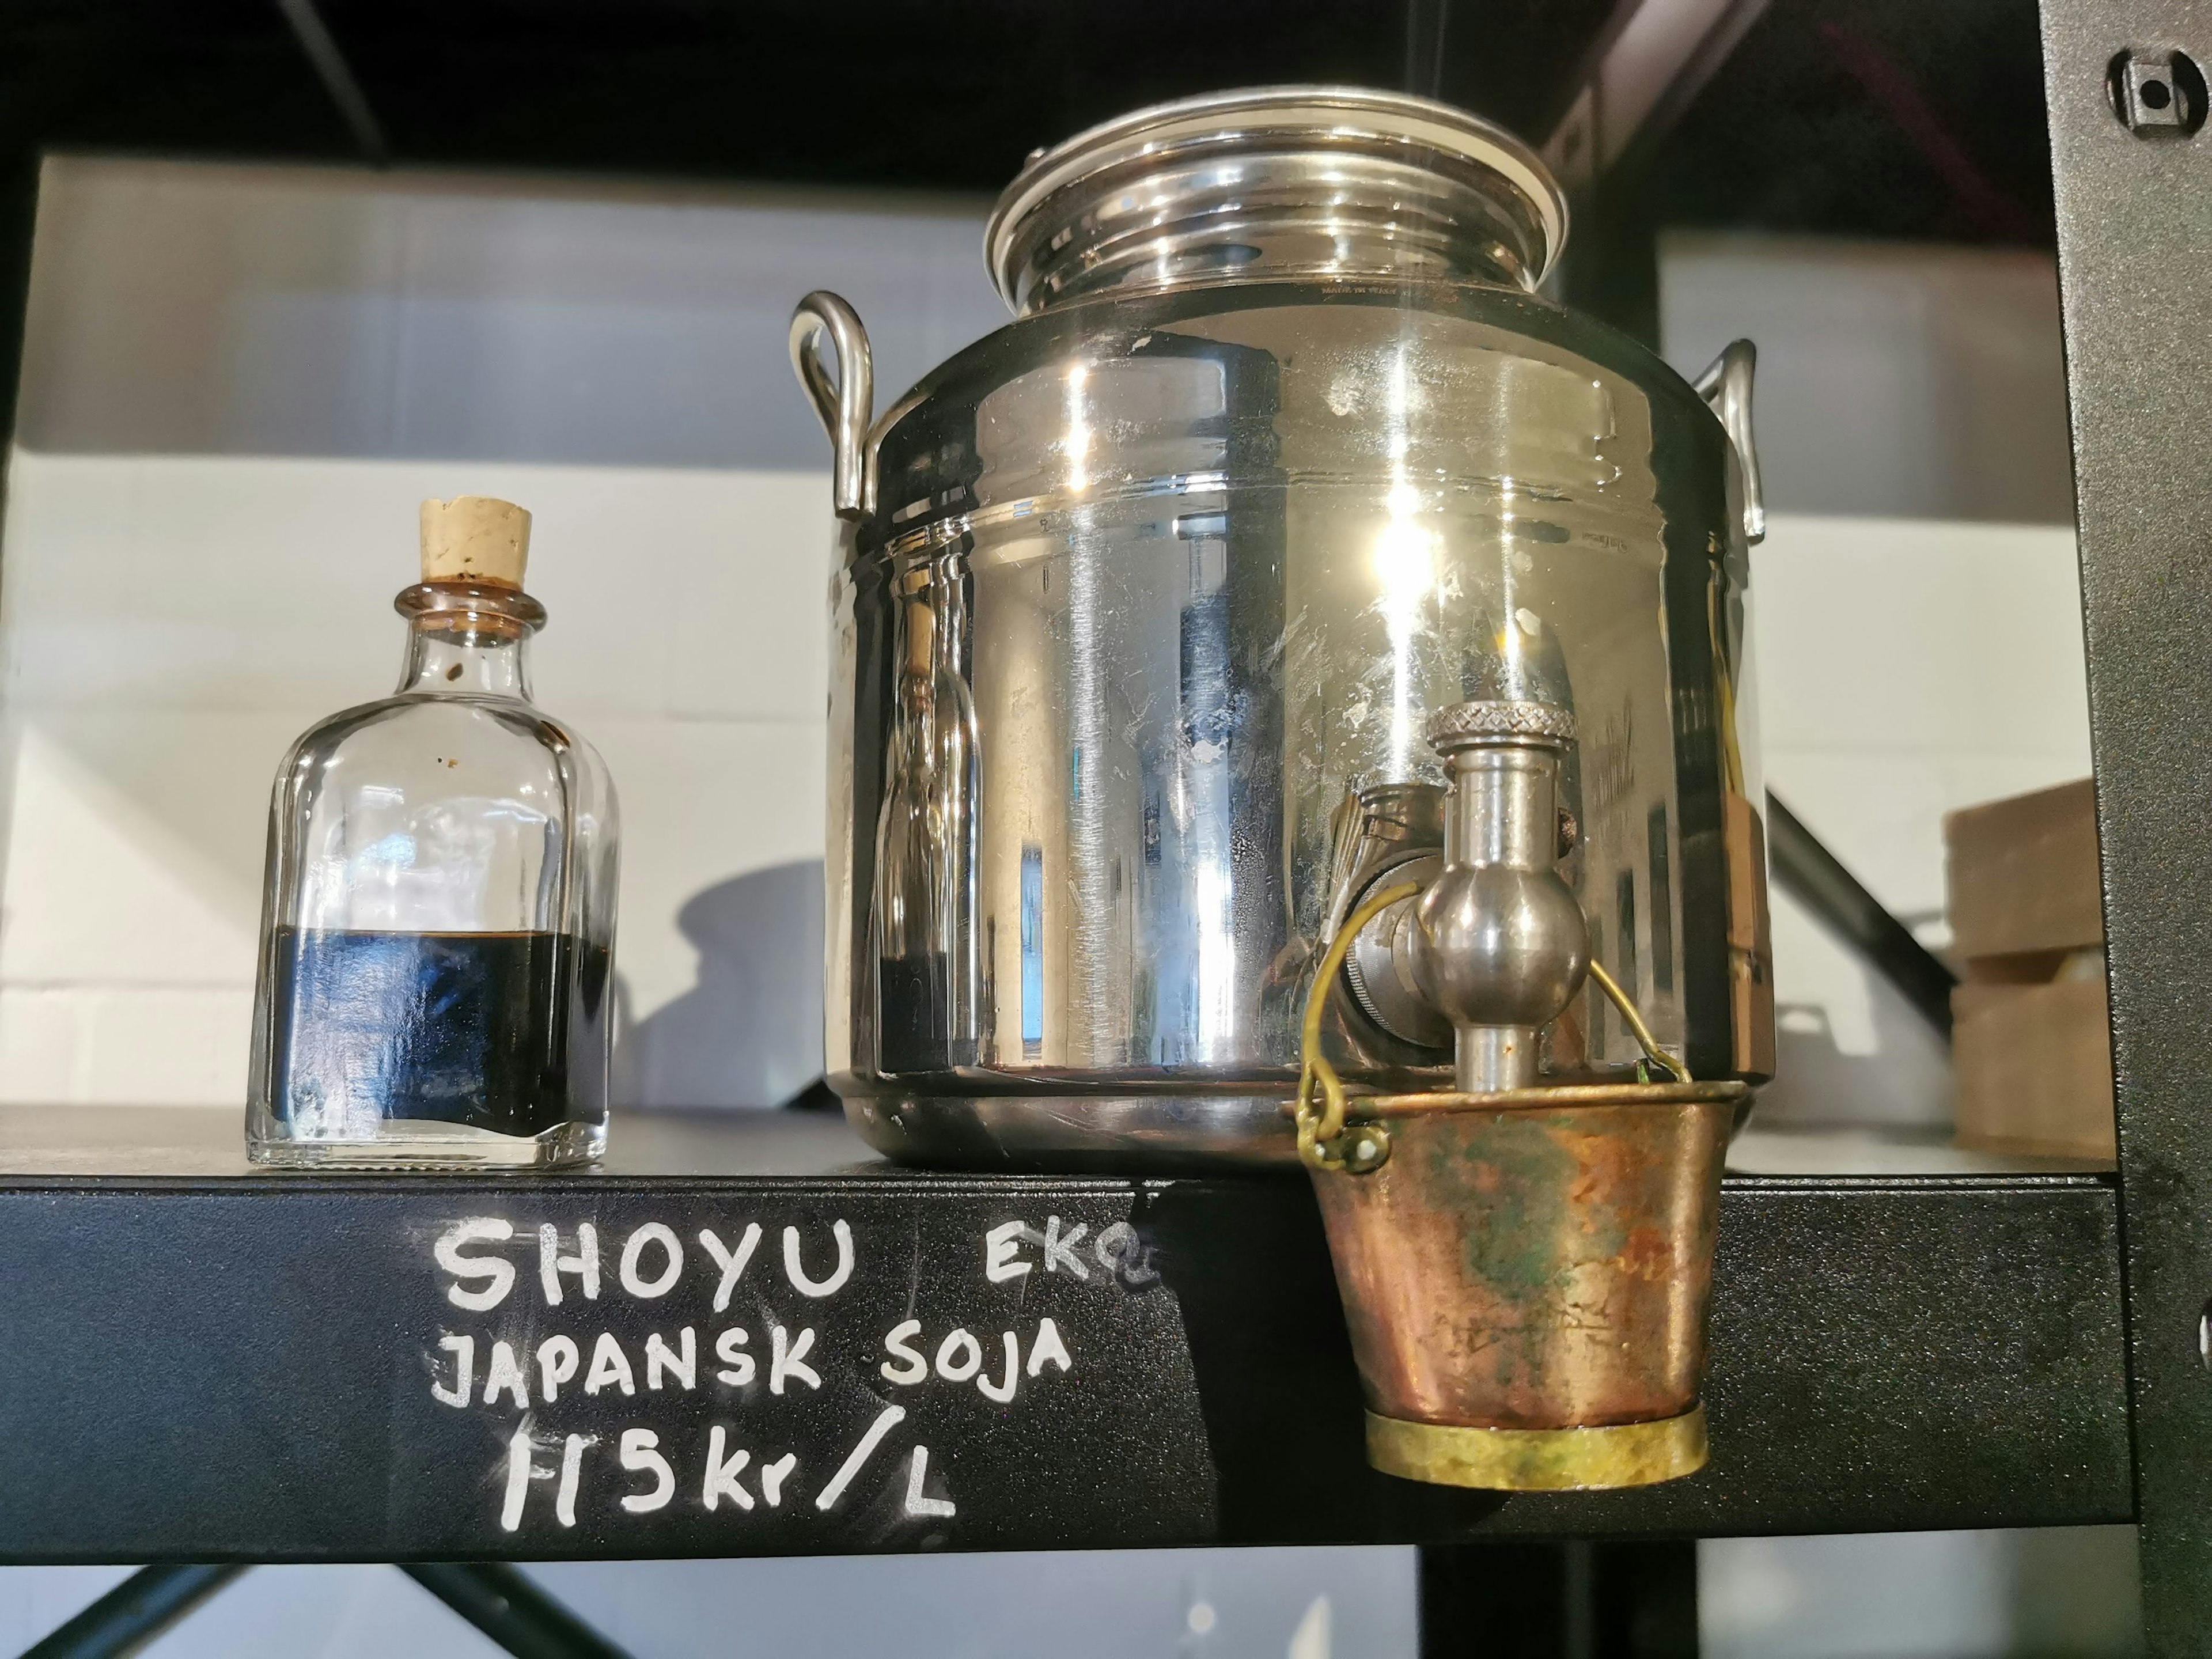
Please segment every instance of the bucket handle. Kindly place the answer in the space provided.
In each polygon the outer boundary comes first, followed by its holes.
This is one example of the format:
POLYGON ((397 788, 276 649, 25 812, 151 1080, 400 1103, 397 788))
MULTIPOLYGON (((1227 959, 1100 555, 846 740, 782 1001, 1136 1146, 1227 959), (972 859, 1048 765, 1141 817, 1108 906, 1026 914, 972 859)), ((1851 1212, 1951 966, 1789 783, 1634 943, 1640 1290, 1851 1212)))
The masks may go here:
POLYGON ((1322 957, 1309 991, 1302 1030, 1300 1079, 1294 1110, 1300 1158, 1312 1169, 1365 1174, 1380 1168, 1390 1154, 1389 1135, 1377 1126, 1366 1126, 1348 1148, 1339 1144, 1346 1133, 1346 1095, 1337 1073, 1322 1052, 1322 1024, 1329 994, 1358 934, 1371 920, 1398 902, 1419 896, 1422 890, 1418 882, 1396 884, 1369 897, 1346 917, 1322 957))
MULTIPOLYGON (((1300 1159, 1314 1170, 1361 1175, 1373 1174, 1389 1160, 1392 1149, 1389 1129, 1379 1121, 1347 1121, 1348 1097, 1337 1073, 1322 1051, 1322 1029, 1327 1000, 1358 933, 1372 920, 1401 900, 1420 896, 1422 884, 1407 881, 1373 895, 1346 916, 1323 956, 1309 989, 1301 1035, 1301 1074, 1293 1109, 1300 1159)), ((1594 959, 1589 969, 1596 983, 1620 1012, 1647 1056, 1645 1077, 1653 1067, 1668 1073, 1669 1082, 1661 1087, 1692 1088, 1694 1083, 1682 1056, 1659 1045, 1632 999, 1594 959)), ((1463 1096, 1435 1096, 1431 1099, 1468 1099, 1463 1096)), ((1394 1097, 1401 1103, 1419 1097, 1394 1097)))
POLYGON ((1739 465, 1742 498, 1742 528, 1747 543, 1755 544, 1763 540, 1766 527, 1761 476, 1753 429, 1753 386, 1757 352, 1753 342, 1740 338, 1729 344, 1694 381, 1694 389, 1715 411, 1729 438, 1739 465))
POLYGON ((833 504, 838 517, 854 520, 872 514, 876 504, 875 454, 869 441, 872 413, 872 370, 871 349, 865 325, 851 305, 836 294, 819 289, 804 297, 794 311, 789 331, 789 349, 793 368, 834 447, 833 504), (834 360, 824 358, 824 337, 834 351, 834 360))

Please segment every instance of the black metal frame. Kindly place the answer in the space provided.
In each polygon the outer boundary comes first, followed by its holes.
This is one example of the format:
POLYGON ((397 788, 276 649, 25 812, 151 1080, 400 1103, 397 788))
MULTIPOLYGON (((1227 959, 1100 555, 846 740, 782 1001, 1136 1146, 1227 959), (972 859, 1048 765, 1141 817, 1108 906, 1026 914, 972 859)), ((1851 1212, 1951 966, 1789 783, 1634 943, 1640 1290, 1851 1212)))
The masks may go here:
POLYGON ((102 1595, 23 1652, 22 1659, 118 1659, 137 1652, 246 1570, 242 1564, 161 1563, 143 1568, 102 1595))
POLYGON ((1798 899, 1832 933, 1859 952, 1947 1042, 1954 1026, 1950 997, 1959 981, 1952 969, 1929 951, 1853 876, 1775 794, 1767 793, 1769 847, 1775 884, 1798 899))
POLYGON ((2212 1389, 2204 1343, 2212 1277, 2212 1112, 2205 1109, 2204 1022, 2212 1001, 2212 958, 2203 945, 2212 896, 2212 287, 2203 259, 2203 228, 2212 220, 2212 138, 2172 127, 2134 132, 2119 116, 2107 79, 2122 54, 2184 52, 2212 64, 2212 15, 2175 0, 2043 0, 2042 27, 2057 222, 2109 963, 2134 1471, 2148 1637, 2154 1654, 2200 1652, 2212 1622, 2212 1389))
POLYGON ((503 1563, 414 1563, 400 1569, 515 1659, 626 1659, 623 1652, 513 1566, 503 1563))
MULTIPOLYGON (((1833 1344, 1844 1376, 1793 1371, 1772 1398, 1744 1397, 1741 1429, 1776 1433, 1801 1455, 1840 1458, 1845 1474, 1817 1516, 1781 1504, 1754 1479, 1731 1486, 1724 1502, 1521 1503, 1477 1522, 1443 1518, 1394 1533, 1424 1540, 1425 1647, 1444 1654, 1472 1612, 1469 1583, 1504 1575, 1528 1585, 1528 1629, 1560 1651, 1607 1651, 1605 1608, 1650 1604, 1680 1624, 1683 1546, 1443 1541, 1622 1526, 1631 1536, 1761 1526, 1925 1526, 2140 1520, 2148 1629, 2154 1653, 2195 1652, 2212 1623, 2212 1382, 2205 1361, 2212 1282, 2212 1113, 2199 1102, 2203 1011, 2212 1007, 2212 962, 2201 945, 2212 880, 2212 286, 2202 258, 2202 227, 2212 221, 2212 137, 2140 137, 2122 125, 2106 93, 2106 70, 2121 52, 2184 50, 2212 64, 2212 17, 2172 0, 2042 0, 2042 27, 2058 225, 2105 886, 2121 1164, 2117 1196, 2101 1184, 1954 1183, 1900 1209, 1898 1182, 1737 1183, 1735 1290, 1753 1328, 1833 1344), (1990 1429, 1949 1471, 1901 1493, 1881 1443, 1851 1413, 1850 1389, 1893 1387, 1901 1376, 1959 1390, 1954 1405, 1990 1429), (1848 1286, 1772 1282, 1772 1251, 1795 1233, 1810 1256, 1829 1249, 1855 1285, 1888 1277, 1892 1291, 1854 1311, 1848 1286), (1941 1352, 1979 1328, 1997 1333, 2002 1351, 2065 1363, 2006 1392, 1986 1351, 1941 1352), (2057 1425, 2073 1439, 2014 1448, 1994 1484, 1972 1462, 2002 1433, 2051 1432, 2057 1425), (2053 1264, 2039 1320, 2021 1319, 2015 1270, 2036 1250, 2053 1264), (1917 1299, 1951 1297, 1950 1316, 1912 1324, 1903 1311, 1917 1299), (2074 1352, 2050 1346, 2081 1318, 2094 1328, 2074 1352), (2039 1387, 2057 1407, 2020 1428, 2039 1387), (1644 1589, 1607 1591, 1613 1566, 1644 1589)), ((415 1565, 406 1571, 511 1652, 567 1656, 615 1651, 507 1566, 415 1565)), ((240 1568, 173 1560, 140 1572, 30 1650, 43 1656, 131 1652, 219 1589, 240 1568)), ((11 148, 0 184, 0 316, 19 319, 28 266, 36 158, 11 148)), ((1195 1315, 1222 1361, 1259 1308, 1231 1296, 1195 1315)), ((1778 874, 1853 911, 1853 895, 1789 853, 1786 814, 1777 811, 1778 874)), ((1295 1495, 1261 1481, 1244 1489, 1239 1515, 1281 1527, 1295 1495)), ((48 1402, 0 1399, 0 1444, 23 1433, 48 1402)), ((20 1184, 0 1198, 0 1245, 40 1198, 20 1184)), ((1954 1457, 1937 1398, 1915 1431, 1937 1462, 1954 1457)), ((0 389, 13 388, 21 329, 0 325, 0 389)), ((1372 1523, 1333 1490, 1330 1528, 1372 1523)), ((1907 963, 1931 1014, 1942 987, 1915 959, 1907 963)), ((146 1210, 169 1203, 158 1183, 129 1183, 146 1210)), ((1242 1426, 1225 1411, 1214 1427, 1234 1454, 1242 1426)), ((147 1539, 138 1556, 186 1553, 172 1539, 147 1539)), ((318 21, 310 5, 285 5, 295 26, 318 21)), ((1278 1433, 1292 1419, 1271 1407, 1260 1429, 1278 1433)))
MULTIPOLYGON (((1708 1399, 1715 1461, 1694 1479, 1633 1492, 1497 1497, 1390 1481, 1364 1465, 1357 1385, 1325 1246, 1306 1183, 1296 1178, 1159 1182, 918 1173, 866 1163, 838 1119, 804 1111, 634 1127, 613 1170, 530 1180, 245 1177, 231 1113, 92 1114, 71 1124, 118 1137, 58 1160, 104 1176, 0 1176, 0 1560, 416 1560, 788 1553, 821 1550, 1402 1541, 1422 1545, 1425 1650, 1443 1656, 1510 1614, 1522 1651, 1609 1652, 1608 1630, 1694 1631, 1694 1552, 1650 1540, 1712 1534, 2121 1522, 2130 1515, 2113 1187, 2096 1175, 1868 1179, 1730 1177, 1723 1191, 1708 1399), (939 1330, 1055 1316, 1084 1384, 1045 1416, 926 1394, 905 1402, 960 1499, 960 1519, 930 1536, 880 1508, 828 1527, 806 1503, 728 1523, 687 1502, 654 1522, 501 1532, 486 1486, 513 1419, 428 1403, 421 1359, 455 1316, 425 1243, 456 1215, 489 1212, 571 1237, 589 1219, 609 1245, 650 1218, 690 1239, 704 1226, 848 1219, 863 1266, 835 1302, 808 1305, 824 1389, 780 1423, 774 1401, 643 1396, 551 1425, 598 1434, 647 1419, 676 1452, 718 1416, 801 1451, 817 1482, 881 1401, 875 1339, 903 1313, 939 1330), (1144 1246, 1137 1282, 983 1284, 976 1240, 1006 1218, 1050 1215, 1092 1231, 1126 1220, 1144 1246), (158 1122, 159 1145, 130 1139, 132 1121, 158 1122)), ((593 1652, 569 1621, 522 1607, 507 1570, 427 1567, 416 1576, 529 1652, 593 1652)), ((705 1312, 696 1282, 678 1300, 594 1304, 589 1321, 632 1345, 705 1312)), ((22 1143, 22 1116, 0 1112, 0 1146, 22 1143)))
MULTIPOLYGON (((1693 1659, 1698 1649, 1695 1545, 1691 1540, 1424 1546, 1421 1553, 1419 1614, 1422 1652, 1431 1659, 1466 1659, 1502 1652, 1580 1659, 1610 1654, 1647 1659, 1693 1659)), ((515 1659, 627 1659, 627 1655, 514 1566, 502 1563, 416 1563, 398 1568, 515 1659)), ((24 1651, 21 1659, 125 1659, 141 1651, 248 1568, 234 1564, 159 1564, 142 1569, 24 1651)))
MULTIPOLYGON (((1285 1179, 1156 1182, 916 1174, 863 1165, 849 1172, 533 1180, 0 1177, 0 1561, 382 1560, 775 1554, 932 1547, 982 1550, 1622 1537, 2110 1522, 2130 1516, 2113 1188, 2104 1176, 1729 1177, 1723 1186, 1706 1399, 1713 1462, 1693 1479, 1631 1492, 1492 1496, 1392 1481, 1365 1464, 1358 1389, 1324 1240, 1305 1183, 1285 1179), (531 1303, 476 1322, 459 1316, 427 1247, 460 1216, 507 1213, 528 1241, 545 1224, 568 1238, 588 1219, 609 1242, 658 1222, 684 1239, 757 1219, 769 1237, 848 1221, 860 1267, 833 1301, 805 1304, 769 1282, 751 1342, 765 1347, 764 1319, 817 1328, 818 1391, 565 1397, 538 1428, 611 1446, 625 1427, 649 1422, 684 1458, 694 1498, 636 1518, 618 1513, 608 1473, 580 1526, 501 1528, 497 1484, 514 1415, 483 1401, 457 1412, 428 1394, 441 1330, 538 1341, 550 1333, 531 1303), (930 1331, 1028 1329, 1048 1314, 1077 1361, 1066 1390, 1000 1413, 972 1389, 919 1392, 886 1462, 924 1443, 960 1498, 958 1518, 938 1527, 902 1520, 889 1473, 871 1475, 890 1512, 838 1518, 801 1503, 734 1518, 699 1509, 696 1464, 712 1424, 726 1421, 824 1480, 884 1403, 882 1334, 909 1316, 930 1331), (1010 1216, 1039 1226, 1132 1233, 1149 1277, 983 1281, 980 1241, 1010 1216)), ((705 1350, 716 1330, 697 1273, 665 1301, 609 1296, 550 1328, 612 1333, 635 1354, 650 1333, 697 1323, 705 1350)), ((835 1123, 814 1123, 846 1161, 860 1152, 835 1123)))
MULTIPOLYGON (((400 1569, 515 1659, 626 1659, 626 1655, 513 1566, 499 1563, 409 1564, 400 1569)), ((21 1659, 123 1659, 141 1650, 246 1570, 246 1564, 164 1563, 144 1567, 25 1650, 21 1659)))

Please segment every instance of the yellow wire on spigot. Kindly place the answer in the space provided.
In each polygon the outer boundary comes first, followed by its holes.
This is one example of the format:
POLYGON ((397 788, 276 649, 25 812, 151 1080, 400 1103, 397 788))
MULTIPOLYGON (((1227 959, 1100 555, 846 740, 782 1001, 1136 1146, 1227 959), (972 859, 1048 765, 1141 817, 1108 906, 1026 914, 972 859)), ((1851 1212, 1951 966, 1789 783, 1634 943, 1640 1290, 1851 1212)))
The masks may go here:
POLYGON ((1322 1022, 1329 993, 1358 933, 1373 918, 1395 903, 1420 893, 1419 884, 1409 882, 1384 890, 1357 907, 1345 921, 1326 951, 1310 988, 1302 1033, 1302 1066, 1296 1111, 1299 1156, 1311 1168, 1334 1171, 1344 1168, 1344 1155, 1334 1145, 1344 1132, 1346 1098, 1341 1081, 1321 1049, 1322 1022), (1324 1103, 1317 1111, 1312 1094, 1317 1080, 1324 1103))
POLYGON ((1649 1058, 1671 1073, 1679 1082, 1688 1083, 1694 1081, 1683 1059, 1660 1046, 1632 1001, 1609 973, 1593 957, 1589 964, 1589 974, 1617 1008, 1649 1058))
MULTIPOLYGON (((1324 954, 1309 991, 1302 1033, 1302 1067, 1296 1106, 1298 1152, 1302 1160, 1314 1169, 1334 1171, 1346 1169, 1346 1157, 1336 1145, 1345 1133, 1346 1097, 1341 1080, 1322 1050, 1322 1023, 1330 991, 1357 935, 1376 916, 1403 899, 1415 896, 1422 890, 1419 884, 1408 882, 1385 890, 1360 904, 1346 917, 1324 954), (1318 1105, 1315 1098, 1316 1084, 1322 1098, 1318 1105)), ((1684 1059, 1659 1044, 1635 1004, 1603 966, 1593 958, 1589 973, 1619 1011, 1649 1059, 1685 1084, 1693 1081, 1684 1059)))

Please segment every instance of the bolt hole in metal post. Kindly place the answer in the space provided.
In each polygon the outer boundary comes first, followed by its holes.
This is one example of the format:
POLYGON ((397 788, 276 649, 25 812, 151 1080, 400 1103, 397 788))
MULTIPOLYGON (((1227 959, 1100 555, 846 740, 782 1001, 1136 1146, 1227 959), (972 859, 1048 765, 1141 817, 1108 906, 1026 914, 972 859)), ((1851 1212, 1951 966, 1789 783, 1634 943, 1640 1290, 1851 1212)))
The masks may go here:
POLYGON ((2185 139, 2194 136, 2203 125, 2208 108, 2207 86, 2202 72, 2188 54, 2172 49, 2131 48, 2116 54, 2107 69, 2107 94, 2116 117, 2137 137, 2148 139, 2185 139))

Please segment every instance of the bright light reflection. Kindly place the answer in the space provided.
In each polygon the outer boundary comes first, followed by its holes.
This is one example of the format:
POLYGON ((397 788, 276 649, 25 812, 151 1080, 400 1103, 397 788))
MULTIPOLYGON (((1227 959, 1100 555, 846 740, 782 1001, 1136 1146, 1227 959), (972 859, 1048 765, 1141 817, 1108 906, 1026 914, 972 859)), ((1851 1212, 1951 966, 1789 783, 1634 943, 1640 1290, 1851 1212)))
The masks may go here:
POLYGON ((1228 1057, 1236 1033, 1235 1005, 1237 956, 1232 928, 1232 896, 1230 872, 1222 861, 1210 860, 1201 862, 1195 872, 1194 890, 1198 926, 1198 974, 1197 1042, 1200 1058, 1210 1060, 1228 1057))
POLYGON ((1371 556, 1380 590, 1376 606, 1382 613, 1389 653, 1391 678, 1387 777, 1404 781, 1414 776, 1419 709, 1413 650, 1422 605, 1437 585, 1437 532, 1419 521, 1423 502, 1408 471, 1410 394, 1407 344, 1401 342, 1385 389, 1384 410, 1393 482, 1385 499, 1386 520, 1376 539, 1371 556))
POLYGON ((1436 532, 1395 515, 1381 530, 1374 544, 1373 564, 1382 588, 1381 603, 1387 620, 1395 626, 1411 627, 1416 606, 1432 591, 1435 582, 1436 532))
POLYGON ((1090 480, 1087 463, 1094 435, 1088 422, 1085 393, 1089 372, 1087 366, 1078 364, 1067 370, 1065 404, 1066 427, 1065 447, 1068 464, 1067 483, 1070 489, 1079 491, 1086 489, 1090 480))

